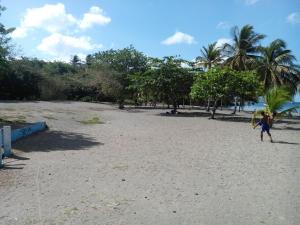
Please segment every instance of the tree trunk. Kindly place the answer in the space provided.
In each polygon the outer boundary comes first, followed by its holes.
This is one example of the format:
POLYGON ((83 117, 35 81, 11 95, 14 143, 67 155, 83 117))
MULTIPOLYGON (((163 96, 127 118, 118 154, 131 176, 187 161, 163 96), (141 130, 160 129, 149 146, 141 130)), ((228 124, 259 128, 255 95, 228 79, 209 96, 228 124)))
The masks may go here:
POLYGON ((211 111, 210 110, 210 100, 208 98, 207 105, 207 112, 211 111))
POLYGON ((153 108, 156 108, 156 104, 157 104, 155 100, 153 103, 153 108))
POLYGON ((223 109, 223 100, 221 98, 221 103, 220 101, 221 106, 220 110, 222 111, 223 109))
POLYGON ((232 114, 236 114, 237 106, 237 97, 234 97, 234 110, 232 114))
POLYGON ((119 109, 124 109, 125 108, 124 105, 124 100, 120 100, 118 101, 119 107, 119 109))
POLYGON ((214 103, 211 115, 211 119, 215 119, 215 114, 217 107, 217 100, 215 100, 214 103))
POLYGON ((238 112, 242 111, 241 110, 241 100, 239 103, 238 112))
POLYGON ((245 103, 243 99, 240 100, 239 112, 244 109, 244 105, 245 103))
POLYGON ((178 106, 177 102, 174 102, 173 104, 173 108, 172 112, 171 110, 172 114, 176 114, 177 110, 177 106, 178 106))

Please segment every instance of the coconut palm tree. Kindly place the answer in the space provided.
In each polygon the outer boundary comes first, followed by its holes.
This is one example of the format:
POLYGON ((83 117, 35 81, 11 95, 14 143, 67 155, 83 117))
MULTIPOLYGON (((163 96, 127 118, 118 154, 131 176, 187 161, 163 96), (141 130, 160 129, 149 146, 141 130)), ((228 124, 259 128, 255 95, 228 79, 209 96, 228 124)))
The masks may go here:
POLYGON ((286 49, 286 43, 280 39, 276 39, 270 43, 268 47, 259 47, 258 49, 261 55, 259 58, 257 71, 260 76, 263 83, 265 89, 275 86, 284 85, 288 85, 292 90, 297 91, 297 85, 300 80, 300 73, 299 66, 294 64, 296 60, 295 56, 292 54, 291 50, 286 49))
POLYGON ((196 65, 202 66, 207 69, 211 69, 212 67, 221 63, 222 59, 221 48, 217 47, 217 42, 215 42, 213 43, 208 45, 207 47, 203 46, 201 50, 201 56, 198 56, 196 59, 196 65))
POLYGON ((266 110, 267 112, 272 113, 276 112, 282 114, 284 114, 293 111, 293 110, 298 107, 291 107, 283 110, 283 108, 285 104, 293 101, 293 96, 288 88, 284 87, 274 87, 270 89, 269 89, 265 96, 266 110))
POLYGON ((286 87, 282 86, 280 87, 274 87, 268 90, 264 97, 265 103, 265 105, 264 109, 258 110, 253 114, 253 118, 252 122, 254 123, 255 119, 255 117, 261 113, 263 111, 267 114, 272 116, 276 115, 276 118, 279 118, 285 115, 294 111, 300 107, 298 106, 293 106, 285 108, 286 104, 292 102, 293 100, 293 95, 290 90, 286 87))
POLYGON ((224 63, 233 69, 238 70, 247 70, 252 69, 255 63, 257 58, 258 46, 259 41, 266 37, 265 35, 254 32, 253 26, 249 25, 245 25, 240 29, 236 26, 232 28, 232 34, 233 44, 227 43, 223 46, 224 53, 228 58, 224 63))

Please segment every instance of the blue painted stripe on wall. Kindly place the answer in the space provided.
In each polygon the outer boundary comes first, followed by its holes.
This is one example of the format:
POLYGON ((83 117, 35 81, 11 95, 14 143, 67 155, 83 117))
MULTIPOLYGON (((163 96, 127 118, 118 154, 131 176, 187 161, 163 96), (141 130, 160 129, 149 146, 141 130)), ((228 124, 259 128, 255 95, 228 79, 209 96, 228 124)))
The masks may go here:
POLYGON ((17 140, 30 135, 37 132, 45 130, 47 127, 45 122, 38 122, 26 127, 18 129, 12 131, 11 136, 11 141, 13 142, 17 140))

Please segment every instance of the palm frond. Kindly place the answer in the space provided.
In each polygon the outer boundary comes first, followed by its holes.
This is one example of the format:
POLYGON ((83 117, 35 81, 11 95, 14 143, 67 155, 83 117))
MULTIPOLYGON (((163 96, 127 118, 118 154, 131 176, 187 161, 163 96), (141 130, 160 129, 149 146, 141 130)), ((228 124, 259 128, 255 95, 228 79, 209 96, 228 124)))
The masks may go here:
POLYGON ((287 113, 296 112, 298 111, 296 110, 300 108, 300 106, 293 106, 288 108, 284 110, 283 110, 278 114, 282 115, 286 115, 287 113))
POLYGON ((289 91, 284 87, 279 87, 281 88, 274 87, 267 92, 265 96, 265 100, 267 107, 270 112, 277 112, 281 111, 285 104, 292 101, 292 97, 290 91, 289 91))

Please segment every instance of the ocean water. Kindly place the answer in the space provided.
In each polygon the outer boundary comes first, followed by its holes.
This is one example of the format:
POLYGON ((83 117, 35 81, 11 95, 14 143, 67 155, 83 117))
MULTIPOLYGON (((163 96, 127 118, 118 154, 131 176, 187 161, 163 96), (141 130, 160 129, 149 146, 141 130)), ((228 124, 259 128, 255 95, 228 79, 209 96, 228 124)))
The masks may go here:
MULTIPOLYGON (((243 108, 244 111, 253 111, 257 110, 262 109, 265 107, 264 102, 260 102, 256 103, 248 103, 247 105, 247 102, 243 108)), ((292 102, 285 104, 282 110, 286 109, 290 107, 299 106, 299 108, 296 110, 298 115, 300 115, 300 106, 300 102, 292 102)), ((232 106, 231 108, 233 108, 232 106)))

